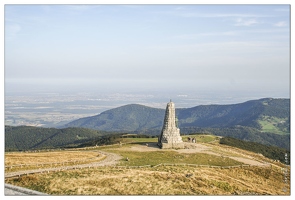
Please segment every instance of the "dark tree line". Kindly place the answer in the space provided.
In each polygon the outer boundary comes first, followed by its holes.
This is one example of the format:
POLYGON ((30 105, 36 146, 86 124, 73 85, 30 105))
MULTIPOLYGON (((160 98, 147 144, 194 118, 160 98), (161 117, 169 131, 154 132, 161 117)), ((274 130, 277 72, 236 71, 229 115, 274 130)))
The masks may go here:
POLYGON ((271 159, 278 160, 281 162, 285 164, 289 164, 290 162, 290 151, 289 151, 285 149, 273 146, 269 146, 261 144, 254 142, 244 141, 237 139, 229 137, 224 137, 220 139, 220 144, 228 145, 234 147, 250 151, 257 153, 259 153, 271 159), (284 155, 287 154, 287 156, 284 155), (286 159, 287 157, 287 161, 286 159))

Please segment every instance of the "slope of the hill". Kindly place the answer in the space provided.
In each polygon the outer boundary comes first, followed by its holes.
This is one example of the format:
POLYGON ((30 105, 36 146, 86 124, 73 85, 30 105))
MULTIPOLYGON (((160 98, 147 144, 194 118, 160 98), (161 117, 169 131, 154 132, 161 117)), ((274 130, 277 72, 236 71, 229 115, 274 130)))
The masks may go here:
POLYGON ((110 133, 102 131, 92 130, 84 128, 66 128, 62 129, 50 128, 45 128, 25 126, 19 126, 15 127, 11 126, 5 126, 5 151, 18 151, 22 150, 43 149, 65 147, 76 146, 82 143, 84 143, 90 140, 110 133))
MULTIPOLYGON (((290 128, 290 99, 282 99, 264 98, 266 99, 253 100, 242 103, 229 105, 204 105, 183 109, 176 109, 176 113, 180 129, 184 127, 220 128, 236 126, 246 126, 258 129, 262 132, 269 132, 283 134, 289 134, 290 128)), ((158 109, 136 104, 132 104, 106 111, 98 115, 85 118, 78 119, 65 125, 64 127, 82 127, 107 131, 119 131, 123 132, 130 131, 144 131, 150 129, 161 129, 163 122, 165 110, 163 109, 158 109)))
POLYGON ((106 111, 98 115, 79 119, 69 123, 64 127, 83 127, 98 130, 112 131, 123 132, 143 130, 152 129, 157 128, 162 126, 164 117, 165 111, 164 109, 158 109, 136 104, 130 104, 132 105, 127 105, 109 110, 106 111))
POLYGON ((203 127, 231 127, 236 125, 247 126, 255 128, 262 128, 260 122, 263 121, 263 117, 266 118, 275 118, 280 119, 282 127, 283 127, 284 122, 286 126, 288 126, 290 113, 290 103, 289 99, 279 99, 265 98, 267 99, 253 100, 238 104, 226 105, 220 105, 198 106, 191 108, 180 110, 178 115, 179 121, 182 127, 192 126, 203 127))

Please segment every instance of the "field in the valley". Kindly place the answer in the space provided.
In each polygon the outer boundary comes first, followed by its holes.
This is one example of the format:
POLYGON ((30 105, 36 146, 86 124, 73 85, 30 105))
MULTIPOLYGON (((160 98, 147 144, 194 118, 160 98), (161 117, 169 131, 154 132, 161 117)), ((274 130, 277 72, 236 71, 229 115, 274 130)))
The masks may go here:
MULTIPOLYGON (((197 139, 197 144, 185 142, 186 148, 177 150, 161 150, 156 145, 156 138, 125 138, 123 144, 80 149, 76 149, 50 152, 10 153, 5 153, 5 182, 50 194, 59 195, 173 195, 259 195, 267 194, 272 195, 290 195, 290 168, 280 163, 271 160, 255 153, 219 144, 219 138, 211 135, 194 135, 197 139), (8 174, 15 174, 8 179, 8 174)), ((187 142, 187 137, 182 139, 187 142)))

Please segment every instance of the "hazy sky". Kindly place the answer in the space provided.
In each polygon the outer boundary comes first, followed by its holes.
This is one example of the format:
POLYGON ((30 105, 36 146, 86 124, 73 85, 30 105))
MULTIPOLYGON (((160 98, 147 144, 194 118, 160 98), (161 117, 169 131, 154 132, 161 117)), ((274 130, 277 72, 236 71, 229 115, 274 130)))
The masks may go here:
POLYGON ((125 85, 141 88, 156 87, 167 87, 213 89, 253 90, 257 91, 264 90, 280 91, 283 97, 289 97, 290 81, 290 7, 286 5, 5 5, 5 84, 9 86, 12 82, 22 84, 29 81, 39 84, 53 82, 59 85, 84 84, 91 83, 113 88, 125 85))

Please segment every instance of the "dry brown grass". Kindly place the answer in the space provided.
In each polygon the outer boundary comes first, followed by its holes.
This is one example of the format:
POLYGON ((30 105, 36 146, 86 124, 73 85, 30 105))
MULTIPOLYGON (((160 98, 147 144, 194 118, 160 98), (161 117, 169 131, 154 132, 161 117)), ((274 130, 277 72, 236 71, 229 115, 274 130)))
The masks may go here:
POLYGON ((19 170, 30 169, 45 168, 50 166, 73 165, 79 161, 79 164, 94 162, 98 162, 106 157, 94 151, 56 151, 54 152, 48 152, 26 153, 5 153, 5 166, 14 166, 11 168, 5 168, 6 172, 17 171, 19 170), (18 166, 22 164, 24 166, 18 166))
POLYGON ((275 168, 255 167, 226 169, 210 168, 171 166, 160 166, 162 167, 135 169, 118 169, 107 167, 108 168, 89 169, 75 170, 45 174, 40 174, 25 176, 20 178, 8 179, 6 182, 13 184, 19 185, 38 190, 49 194, 68 195, 214 195, 251 194, 260 195, 264 194, 275 195, 285 195, 290 194, 290 184, 284 184, 284 174, 279 170, 275 168), (283 189, 284 187, 288 188, 285 193, 283 189))
MULTIPOLYGON (((129 158, 128 165, 136 161, 135 165, 151 164, 151 162, 143 163, 149 159, 154 161, 158 159, 159 163, 164 162, 179 162, 187 156, 192 160, 196 160, 195 155, 200 159, 203 155, 207 161, 210 157, 212 163, 215 159, 221 162, 220 166, 226 165, 225 156, 234 156, 272 163, 274 167, 257 167, 233 168, 229 169, 193 167, 189 166, 163 166, 134 169, 103 167, 55 172, 43 174, 38 174, 6 179, 5 182, 10 184, 17 185, 50 194, 61 195, 233 195, 243 195, 247 194, 258 195, 266 194, 275 195, 290 195, 290 168, 255 153, 215 143, 208 144, 202 143, 210 148, 205 148, 200 152, 194 152, 192 155, 181 151, 162 151, 158 149, 151 151, 142 151, 148 147, 144 146, 138 152, 138 145, 127 145, 121 148, 119 145, 95 148, 96 150, 103 149, 107 151, 115 152, 129 158), (283 172, 283 168, 288 169, 288 173, 283 172)), ((78 149, 74 151, 43 152, 35 153, 5 153, 5 165, 32 164, 50 163, 63 162, 77 160, 83 160, 90 163, 104 158, 98 152, 92 151, 83 151, 78 149)))

